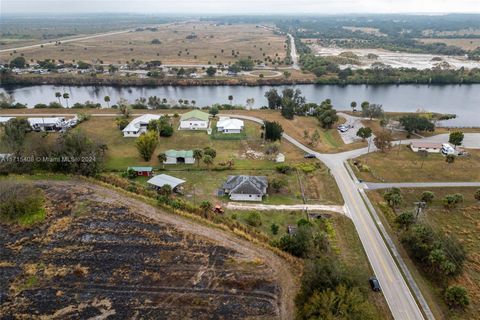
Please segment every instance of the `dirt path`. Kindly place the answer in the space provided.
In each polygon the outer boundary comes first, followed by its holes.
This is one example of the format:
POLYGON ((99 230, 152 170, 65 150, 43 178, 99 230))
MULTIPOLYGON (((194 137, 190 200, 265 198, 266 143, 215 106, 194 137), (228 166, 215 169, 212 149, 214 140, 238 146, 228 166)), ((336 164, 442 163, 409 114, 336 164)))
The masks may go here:
POLYGON ((346 214, 344 206, 334 205, 327 205, 305 204, 283 205, 270 205, 258 203, 248 203, 250 204, 229 202, 227 205, 227 209, 240 210, 259 210, 263 211, 276 210, 286 210, 290 211, 295 210, 304 210, 309 211, 313 210, 324 211, 329 211, 336 212, 342 214, 346 214))
POLYGON ((218 243, 223 246, 231 248, 249 257, 261 259, 274 270, 276 279, 281 288, 281 293, 279 311, 280 319, 293 319, 295 308, 293 301, 299 286, 298 279, 300 275, 295 273, 288 265, 285 260, 281 258, 271 251, 244 240, 226 231, 208 227, 194 222, 186 218, 173 214, 167 213, 141 201, 133 198, 127 197, 123 194, 96 184, 76 180, 74 181, 50 181, 48 183, 64 185, 64 186, 84 184, 95 191, 98 198, 105 202, 119 204, 127 206, 141 215, 155 221, 171 224, 181 231, 196 234, 218 243))

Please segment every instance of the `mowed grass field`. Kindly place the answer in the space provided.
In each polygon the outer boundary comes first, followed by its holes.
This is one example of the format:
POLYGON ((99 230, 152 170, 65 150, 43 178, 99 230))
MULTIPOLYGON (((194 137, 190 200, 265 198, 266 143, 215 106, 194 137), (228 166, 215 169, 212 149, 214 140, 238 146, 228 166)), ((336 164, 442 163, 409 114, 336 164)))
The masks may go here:
POLYGON ((432 43, 445 43, 446 45, 450 45, 459 47, 466 50, 473 50, 479 47, 480 47, 480 38, 471 38, 473 39, 465 38, 422 38, 417 40, 423 43, 429 44, 432 43))
MULTIPOLYGON (((285 181, 285 186, 278 192, 269 192, 270 196, 266 199, 265 203, 272 204, 283 204, 303 203, 302 186, 303 186, 307 203, 342 204, 343 200, 333 178, 326 167, 321 164, 314 172, 306 173, 300 171, 286 175, 278 173, 275 168, 277 164, 268 156, 264 154, 265 142, 260 138, 261 130, 259 125, 249 121, 245 121, 246 140, 214 140, 204 131, 178 131, 178 120, 174 120, 174 134, 168 138, 160 138, 158 145, 150 161, 144 161, 139 155, 135 145, 136 138, 124 138, 117 126, 114 117, 93 117, 73 130, 81 130, 93 140, 108 145, 108 150, 106 154, 105 170, 110 171, 124 172, 128 166, 153 166, 159 172, 164 172, 185 180, 185 195, 193 201, 195 197, 216 201, 225 199, 221 199, 216 196, 216 191, 222 184, 228 175, 246 174, 251 175, 264 175, 271 179, 280 179, 285 181), (157 160, 157 155, 170 149, 181 150, 202 149, 208 146, 216 150, 217 154, 214 162, 209 171, 204 163, 189 165, 163 165, 157 160), (220 164, 232 159, 234 164, 231 170, 220 164)), ((285 155, 287 164, 294 166, 305 162, 316 163, 316 160, 305 160, 302 153, 291 144, 283 140, 279 145, 280 151, 285 155)), ((49 142, 53 142, 59 135, 55 133, 45 135, 33 132, 28 134, 26 149, 49 142)), ((136 182, 145 182, 140 178, 136 182)))
MULTIPOLYGON (((413 203, 419 200, 423 191, 431 191, 436 194, 433 202, 420 217, 420 221, 432 226, 436 230, 456 237, 466 248, 467 256, 462 274, 458 278, 450 280, 449 284, 457 284, 465 287, 469 292, 470 304, 465 313, 451 312, 444 303, 442 291, 428 279, 428 274, 414 264, 395 236, 394 239, 411 272, 435 315, 436 319, 478 319, 478 311, 480 307, 480 230, 480 202, 476 201, 473 196, 477 188, 406 188, 401 190, 404 201, 397 212, 413 209, 413 203), (464 197, 464 203, 454 209, 448 210, 443 207, 442 200, 446 194, 462 193, 464 197)), ((367 191, 369 197, 377 208, 385 225, 391 233, 396 233, 396 226, 394 221, 396 214, 384 203, 383 196, 384 190, 367 191)))
POLYGON ((419 154, 410 150, 409 146, 402 145, 396 146, 390 151, 386 153, 377 152, 362 156, 356 159, 369 168, 369 172, 362 172, 353 167, 357 177, 366 181, 379 182, 424 182, 471 181, 480 181, 480 150, 467 149, 471 156, 456 157, 455 162, 451 164, 446 163, 444 155, 438 154, 429 154, 426 158, 422 158, 419 154))
POLYGON ((83 61, 88 63, 123 64, 133 59, 144 61, 160 60, 164 64, 203 64, 232 63, 241 58, 250 57, 255 60, 263 60, 267 57, 284 59, 286 55, 286 37, 275 35, 272 31, 253 24, 218 25, 210 22, 179 22, 171 24, 157 25, 157 31, 146 30, 83 40, 38 48, 18 50, 17 54, 4 53, 0 54, 0 62, 4 63, 13 57, 23 54, 27 61, 48 59, 63 60, 67 62, 83 61), (153 39, 158 39, 161 44, 152 44, 153 39), (197 36, 190 40, 186 38, 193 35, 197 36))

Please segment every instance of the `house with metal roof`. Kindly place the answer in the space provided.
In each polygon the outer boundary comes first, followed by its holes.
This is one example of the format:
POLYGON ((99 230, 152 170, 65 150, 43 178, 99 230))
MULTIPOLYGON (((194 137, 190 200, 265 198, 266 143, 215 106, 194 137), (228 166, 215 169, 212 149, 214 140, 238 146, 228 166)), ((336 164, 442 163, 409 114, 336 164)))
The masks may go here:
POLYGON ((221 132, 226 134, 235 133, 241 133, 244 128, 244 122, 243 120, 235 119, 228 117, 220 117, 220 118, 216 125, 218 133, 219 132, 221 132))
POLYGON ((266 176, 250 176, 240 175, 238 176, 228 176, 227 181, 223 184, 222 188, 225 194, 228 194, 231 200, 238 201, 263 201, 263 196, 267 195, 268 181, 266 176))
POLYGON ((155 176, 146 182, 151 185, 157 189, 159 189, 165 185, 170 185, 173 191, 177 188, 177 187, 186 182, 186 181, 183 180, 169 175, 164 174, 160 174, 160 175, 155 176))
POLYGON ((180 118, 180 123, 179 130, 207 130, 209 126, 209 114, 198 110, 192 110, 192 111, 182 114, 180 118))
POLYGON ((124 137, 138 137, 142 134, 146 132, 149 122, 153 120, 159 120, 161 116, 162 115, 145 114, 141 116, 134 119, 122 130, 124 137))
POLYGON ((167 150, 165 153, 167 160, 163 163, 166 164, 177 164, 181 163, 188 164, 194 164, 195 160, 193 156, 193 151, 191 150, 167 150))

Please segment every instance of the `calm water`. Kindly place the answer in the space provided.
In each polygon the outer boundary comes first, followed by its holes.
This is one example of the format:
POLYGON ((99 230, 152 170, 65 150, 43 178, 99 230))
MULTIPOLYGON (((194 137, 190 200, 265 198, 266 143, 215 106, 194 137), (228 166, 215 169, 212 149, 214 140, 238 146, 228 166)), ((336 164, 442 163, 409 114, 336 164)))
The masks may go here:
MULTIPOLYGON (((298 85, 293 87, 301 90, 309 102, 319 102, 325 99, 330 98, 337 109, 342 110, 350 109, 350 102, 355 100, 359 104, 365 100, 374 103, 382 104, 385 111, 415 111, 419 109, 443 113, 454 113, 458 115, 457 119, 449 121, 446 125, 457 126, 480 126, 480 84, 473 85, 447 85, 439 86, 417 85, 385 85, 377 86, 355 85, 342 86, 328 85, 298 85)), ((151 87, 123 87, 101 86, 65 86, 41 85, 25 87, 0 87, 0 92, 7 92, 13 95, 17 102, 26 103, 31 107, 37 103, 48 103, 52 101, 56 101, 55 92, 68 92, 70 96, 69 104, 90 100, 105 105, 104 96, 110 96, 112 104, 116 103, 120 97, 132 101, 141 97, 156 96, 173 100, 184 99, 195 100, 197 106, 203 106, 215 103, 228 103, 228 95, 234 95, 233 104, 245 104, 248 98, 255 98, 255 109, 267 104, 264 93, 271 88, 267 86, 248 87, 244 86, 204 86, 182 87, 173 86, 151 87)), ((284 87, 276 87, 280 92, 284 87)))

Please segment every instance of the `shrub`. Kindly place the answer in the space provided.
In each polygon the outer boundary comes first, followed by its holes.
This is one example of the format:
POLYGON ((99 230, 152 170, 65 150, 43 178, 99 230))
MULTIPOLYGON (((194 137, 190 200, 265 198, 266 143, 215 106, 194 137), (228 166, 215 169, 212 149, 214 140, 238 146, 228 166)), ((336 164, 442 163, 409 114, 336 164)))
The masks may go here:
POLYGON ((129 120, 125 118, 117 118, 116 121, 116 123, 119 129, 122 130, 129 124, 129 120))
POLYGON ((433 192, 429 191, 425 191, 422 193, 421 200, 429 204, 432 203, 433 199, 434 199, 435 195, 433 192))
POLYGON ((415 223, 415 218, 414 214, 410 211, 407 211, 402 213, 396 217, 395 221, 399 226, 404 228, 407 229, 412 225, 415 223))
POLYGON ((280 164, 276 166, 276 171, 283 174, 290 174, 292 172, 293 168, 293 167, 290 166, 285 164, 280 164))
POLYGON ((480 201, 480 189, 479 189, 475 192, 474 197, 475 199, 479 201, 480 201))
POLYGON ((469 299, 467 290, 463 287, 459 286, 451 286, 446 289, 445 294, 445 301, 450 308, 454 308, 463 309, 467 306, 469 305, 469 299))
POLYGON ((18 223, 24 225, 32 224, 33 223, 44 218, 44 199, 40 190, 26 183, 8 182, 2 181, 4 182, 0 182, 0 219, 9 223, 18 223))
POLYGON ((255 212, 251 212, 247 215, 246 220, 247 224, 254 227, 257 227, 262 225, 261 218, 259 213, 254 211, 255 212))
POLYGON ((451 209, 455 208, 458 204, 463 202, 464 200, 464 198, 462 194, 456 193, 458 194, 453 194, 447 195, 444 197, 442 201, 445 208, 450 209, 451 209))
POLYGON ((277 235, 279 230, 279 226, 277 224, 273 223, 272 223, 270 227, 270 229, 273 235, 277 235))

